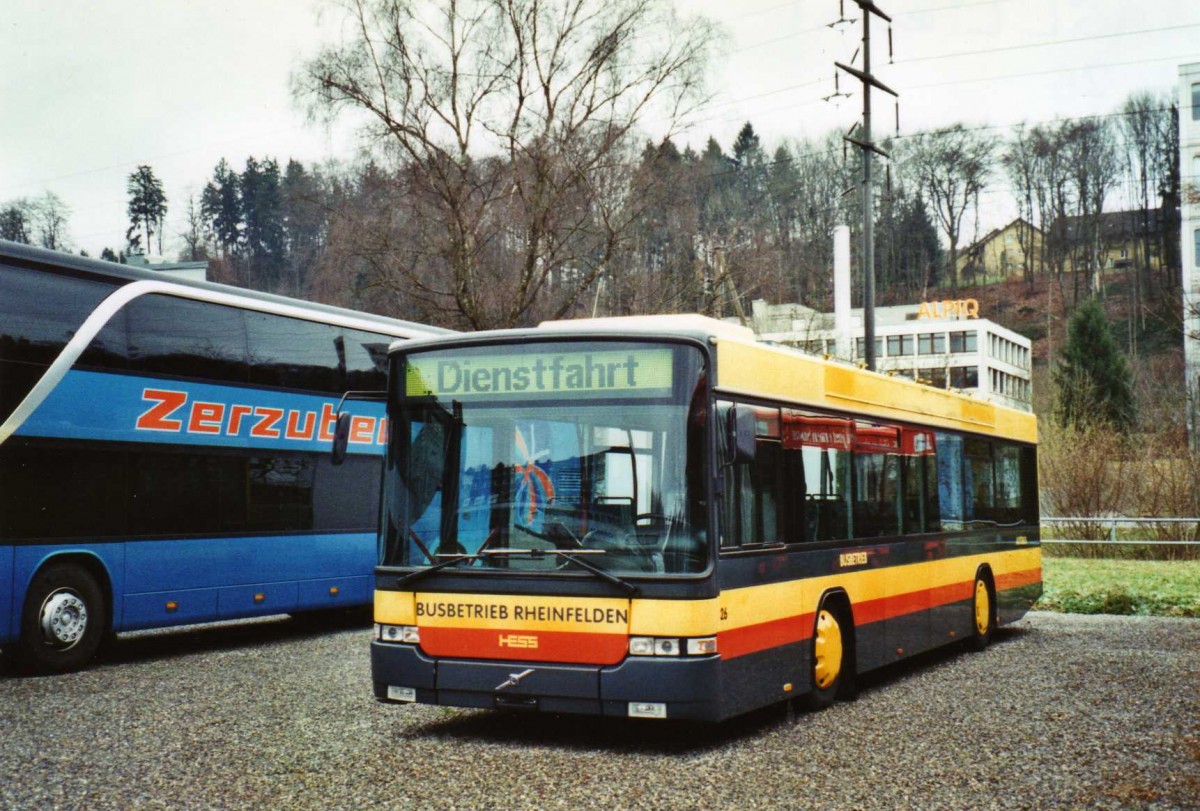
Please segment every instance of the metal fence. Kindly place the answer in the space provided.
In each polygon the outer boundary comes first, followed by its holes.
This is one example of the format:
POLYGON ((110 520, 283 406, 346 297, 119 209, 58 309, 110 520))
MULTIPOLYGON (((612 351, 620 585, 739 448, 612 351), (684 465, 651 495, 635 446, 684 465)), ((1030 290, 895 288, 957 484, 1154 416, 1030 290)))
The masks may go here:
POLYGON ((1043 526, 1059 524, 1072 525, 1086 524, 1107 527, 1107 538, 1067 539, 1041 539, 1042 544, 1095 544, 1132 546, 1193 547, 1200 547, 1200 539, 1195 538, 1197 529, 1200 525, 1200 517, 1158 517, 1092 516, 1076 516, 1072 517, 1042 517, 1041 522, 1043 526), (1147 525, 1191 525, 1190 538, 1170 539, 1147 539, 1141 540, 1121 539, 1117 537, 1118 527, 1147 525))

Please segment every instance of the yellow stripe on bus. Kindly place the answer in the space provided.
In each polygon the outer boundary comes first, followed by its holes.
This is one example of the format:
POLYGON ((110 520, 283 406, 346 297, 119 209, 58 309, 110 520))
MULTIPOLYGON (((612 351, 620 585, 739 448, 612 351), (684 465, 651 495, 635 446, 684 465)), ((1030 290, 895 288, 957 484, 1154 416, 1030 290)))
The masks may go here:
POLYGON ((627 633, 629 625, 629 601, 621 598, 588 598, 521 595, 489 595, 444 593, 376 592, 375 613, 377 622, 402 625, 419 625, 423 627, 488 629, 502 630, 518 628, 523 630, 595 633, 627 633))
POLYGON ((698 600, 672 600, 495 595, 377 591, 375 595, 375 621, 388 624, 451 628, 510 629, 596 633, 627 633, 638 636, 702 637, 815 612, 817 599, 828 589, 844 588, 853 606, 972 581, 980 564, 989 563, 994 577, 1041 568, 1041 549, 1035 547, 900 565, 841 572, 821 576, 727 590, 717 598, 698 600))
POLYGON ((802 615, 816 611, 816 602, 825 591, 839 587, 845 589, 852 605, 909 594, 972 581, 979 566, 988 562, 996 579, 1006 574, 1040 568, 1040 547, 845 572, 784 582, 726 590, 718 598, 699 601, 633 600, 631 634, 654 636, 703 636, 802 615))

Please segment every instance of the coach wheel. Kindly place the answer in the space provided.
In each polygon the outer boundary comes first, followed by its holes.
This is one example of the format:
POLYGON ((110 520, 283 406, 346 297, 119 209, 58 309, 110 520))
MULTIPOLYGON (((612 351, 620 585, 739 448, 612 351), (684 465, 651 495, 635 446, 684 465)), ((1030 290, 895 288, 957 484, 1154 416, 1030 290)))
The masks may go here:
POLYGON ((823 607, 818 613, 813 640, 812 690, 806 696, 806 705, 811 709, 821 709, 832 704, 836 698, 841 683, 845 661, 845 638, 837 614, 828 608, 823 607))
POLYGON ((75 564, 50 564, 34 577, 27 593, 22 617, 19 656, 27 668, 36 672, 64 672, 77 669, 93 657, 104 636, 107 625, 107 607, 103 592, 93 576, 85 569, 75 564))
POLYGON ((969 640, 969 646, 975 650, 983 650, 989 643, 995 627, 995 615, 992 594, 987 581, 982 575, 977 575, 974 586, 974 592, 972 622, 972 635, 969 640))

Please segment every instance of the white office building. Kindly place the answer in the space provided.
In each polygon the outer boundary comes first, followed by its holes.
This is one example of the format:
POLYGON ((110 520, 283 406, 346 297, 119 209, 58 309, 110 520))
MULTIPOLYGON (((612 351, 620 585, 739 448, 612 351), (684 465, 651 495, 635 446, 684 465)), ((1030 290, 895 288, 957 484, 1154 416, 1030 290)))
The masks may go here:
POLYGON ((1197 415, 1200 410, 1200 62, 1179 67, 1179 109, 1181 196, 1181 262, 1183 301, 1185 374, 1187 384, 1189 437, 1193 446, 1200 444, 1200 426, 1197 415))
MULTIPOLYGON (((876 308, 876 370, 918 379, 934 386, 976 393, 988 400, 1027 411, 1031 409, 1031 343, 1026 337, 980 316, 978 304, 973 299, 876 308)), ((821 313, 798 304, 770 305, 760 300, 752 302, 751 326, 760 340, 791 346, 810 353, 838 358, 837 337, 833 314, 821 313)), ((839 358, 856 364, 865 360, 862 309, 851 310, 847 329, 852 340, 842 340, 849 348, 849 357, 839 358)))

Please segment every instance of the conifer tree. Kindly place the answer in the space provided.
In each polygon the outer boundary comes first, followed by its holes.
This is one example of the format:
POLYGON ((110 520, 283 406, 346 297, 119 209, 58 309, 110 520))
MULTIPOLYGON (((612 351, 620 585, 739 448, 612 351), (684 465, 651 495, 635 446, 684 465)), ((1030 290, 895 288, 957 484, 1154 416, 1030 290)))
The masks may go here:
POLYGON ((240 178, 242 222, 243 226, 242 239, 245 255, 250 259, 252 286, 257 289, 275 290, 285 257, 284 203, 278 163, 270 157, 260 162, 251 156, 247 160, 245 169, 240 178))
POLYGON ((1068 325, 1068 336, 1054 376, 1059 390, 1058 414, 1063 424, 1075 424, 1095 420, 1105 422, 1120 430, 1126 430, 1132 425, 1135 414, 1131 375, 1128 363, 1112 334, 1105 312, 1095 299, 1088 299, 1076 309, 1068 325))
POLYGON ((131 246, 140 241, 133 238, 140 230, 146 235, 144 248, 148 253, 152 247, 152 238, 155 233, 159 234, 158 248, 161 253, 161 231, 167 208, 166 198, 161 181, 155 176, 150 165, 139 165, 134 173, 128 177, 127 188, 129 199, 127 211, 131 224, 126 236, 131 246))
POLYGON ((32 241, 31 235, 32 229, 32 204, 24 198, 11 201, 0 208, 0 238, 29 245, 32 241))
POLYGON ((231 256, 237 252, 241 235, 242 217, 240 182, 238 174, 232 170, 226 160, 222 159, 214 169, 213 180, 208 183, 202 193, 201 200, 201 212, 224 256, 231 256))

